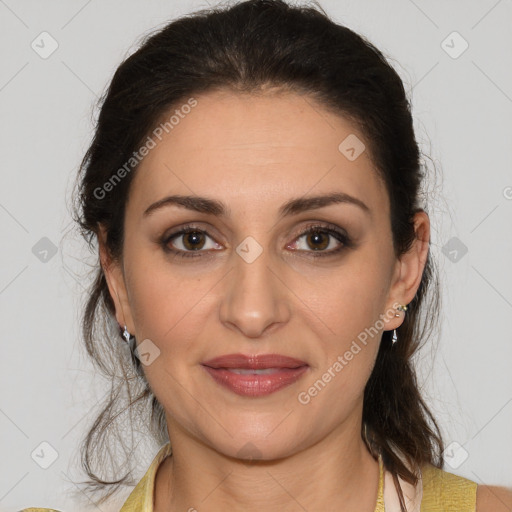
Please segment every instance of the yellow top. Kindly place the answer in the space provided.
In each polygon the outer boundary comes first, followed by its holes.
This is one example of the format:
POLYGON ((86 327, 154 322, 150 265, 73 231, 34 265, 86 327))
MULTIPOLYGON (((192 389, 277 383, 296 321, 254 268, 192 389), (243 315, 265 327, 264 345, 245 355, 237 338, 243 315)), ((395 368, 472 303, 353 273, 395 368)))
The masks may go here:
MULTIPOLYGON (((455 475, 430 465, 423 467, 422 475, 423 495, 420 512, 476 512, 476 495, 477 483, 460 476, 455 475)), ((160 449, 143 477, 135 487, 119 512, 153 512, 153 497, 156 472, 160 464, 171 452, 170 441, 160 449)), ((384 476, 382 460, 379 456, 379 481, 377 501, 374 512, 385 512, 383 489, 384 485, 384 476)), ((61 512, 54 509, 42 508, 26 508, 19 512, 61 512)))
POLYGON ((421 512, 476 512, 476 499, 477 483, 464 477, 458 476, 435 467, 431 465, 427 465, 422 471, 423 497, 421 503, 421 512))

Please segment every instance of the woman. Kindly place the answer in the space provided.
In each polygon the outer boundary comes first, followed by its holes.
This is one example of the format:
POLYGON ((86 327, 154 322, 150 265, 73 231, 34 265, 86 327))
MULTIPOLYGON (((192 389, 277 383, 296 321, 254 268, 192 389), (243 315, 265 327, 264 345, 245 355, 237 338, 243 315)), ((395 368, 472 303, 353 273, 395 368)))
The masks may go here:
POLYGON ((206 11, 176 20, 151 37, 118 68, 103 102, 95 136, 82 164, 77 219, 88 241, 98 241, 99 266, 83 319, 87 351, 114 383, 112 398, 84 442, 84 466, 94 486, 107 489, 102 504, 129 476, 105 482, 92 467, 123 388, 130 392, 130 407, 149 401, 152 414, 147 419, 155 439, 166 441, 121 511, 275 511, 503 511, 512 509, 512 493, 505 488, 487 487, 443 471, 443 443, 439 428, 419 393, 411 358, 432 329, 438 312, 436 271, 429 252, 430 225, 426 207, 418 201, 423 175, 409 105, 400 78, 374 46, 314 8, 293 7, 279 0, 249 0, 228 8, 206 11), (111 335, 114 322, 120 327, 118 339, 111 335))

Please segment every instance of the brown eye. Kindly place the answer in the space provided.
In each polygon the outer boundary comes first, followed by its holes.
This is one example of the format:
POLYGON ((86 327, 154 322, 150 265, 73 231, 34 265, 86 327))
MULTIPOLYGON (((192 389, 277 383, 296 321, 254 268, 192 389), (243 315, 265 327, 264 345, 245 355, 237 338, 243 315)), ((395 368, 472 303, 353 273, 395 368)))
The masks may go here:
MULTIPOLYGON (((334 226, 330 224, 325 226, 321 225, 308 226, 291 244, 286 247, 314 258, 322 256, 333 256, 353 246, 349 236, 334 226), (302 244, 297 242, 303 238, 306 240, 302 244)), ((186 225, 179 231, 164 237, 160 242, 164 251, 179 257, 192 257, 211 256, 212 250, 218 250, 222 248, 206 231, 192 225, 186 225), (210 239, 210 247, 206 246, 210 239)))
POLYGON ((331 235, 326 234, 321 231, 314 231, 306 235, 308 236, 306 238, 309 247, 315 250, 322 250, 329 246, 329 239, 331 235))
POLYGON ((351 240, 348 235, 341 231, 334 225, 330 224, 328 225, 313 225, 306 228, 302 232, 289 247, 300 253, 304 253, 308 256, 313 257, 333 256, 340 253, 344 250, 353 246, 351 240), (299 241, 304 238, 304 243, 299 241))
POLYGON ((200 249, 204 246, 205 242, 203 233, 198 231, 193 231, 183 234, 182 237, 184 247, 188 250, 196 250, 200 249))
POLYGON ((200 257, 206 255, 203 253, 211 253, 210 249, 217 250, 221 247, 214 240, 207 232, 193 225, 186 225, 176 232, 170 234, 163 237, 160 242, 165 252, 174 254, 179 257, 200 257))

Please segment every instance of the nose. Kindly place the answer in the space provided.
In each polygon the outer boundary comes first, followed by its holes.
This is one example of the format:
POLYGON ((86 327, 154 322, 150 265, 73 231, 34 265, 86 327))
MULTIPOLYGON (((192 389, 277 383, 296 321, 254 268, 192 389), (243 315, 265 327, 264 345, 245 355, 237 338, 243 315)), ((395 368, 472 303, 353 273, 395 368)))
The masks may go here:
POLYGON ((233 267, 226 280, 224 294, 219 313, 221 322, 229 328, 238 330, 245 336, 249 338, 258 338, 271 331, 278 328, 288 321, 290 314, 289 304, 286 297, 292 292, 287 288, 279 269, 279 263, 271 258, 268 250, 264 249, 252 240, 247 245, 241 244, 233 254, 233 267))

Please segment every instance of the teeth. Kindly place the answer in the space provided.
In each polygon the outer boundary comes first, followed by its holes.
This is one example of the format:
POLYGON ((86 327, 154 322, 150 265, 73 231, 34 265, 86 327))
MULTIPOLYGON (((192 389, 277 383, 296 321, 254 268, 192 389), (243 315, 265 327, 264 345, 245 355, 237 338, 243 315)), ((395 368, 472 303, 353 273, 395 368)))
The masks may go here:
POLYGON ((276 368, 256 369, 237 369, 229 368, 228 370, 234 373, 245 375, 247 374, 248 375, 253 374, 258 375, 271 374, 281 370, 280 368, 276 368))

